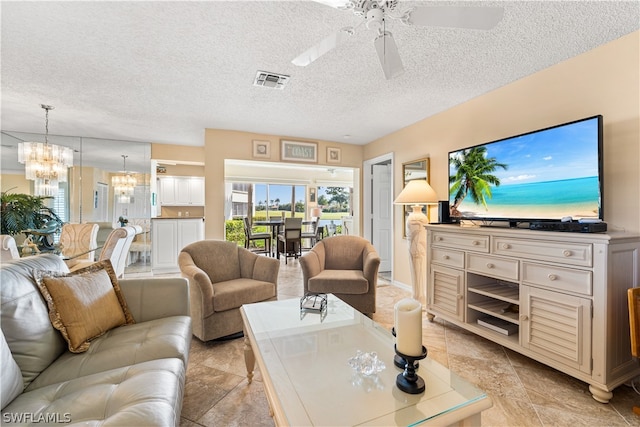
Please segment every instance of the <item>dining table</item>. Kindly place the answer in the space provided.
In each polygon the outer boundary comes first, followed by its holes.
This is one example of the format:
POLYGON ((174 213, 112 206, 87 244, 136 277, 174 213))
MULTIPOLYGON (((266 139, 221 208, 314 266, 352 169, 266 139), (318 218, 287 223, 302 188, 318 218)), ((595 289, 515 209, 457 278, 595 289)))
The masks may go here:
MULTIPOLYGON (((253 221, 253 225, 260 226, 265 226, 270 228, 272 237, 272 246, 270 252, 270 256, 274 256, 275 252, 277 249, 277 239, 281 229, 285 223, 283 219, 273 219, 269 220, 259 220, 253 221)), ((309 226, 313 224, 313 221, 309 220, 302 220, 302 226, 309 226)))

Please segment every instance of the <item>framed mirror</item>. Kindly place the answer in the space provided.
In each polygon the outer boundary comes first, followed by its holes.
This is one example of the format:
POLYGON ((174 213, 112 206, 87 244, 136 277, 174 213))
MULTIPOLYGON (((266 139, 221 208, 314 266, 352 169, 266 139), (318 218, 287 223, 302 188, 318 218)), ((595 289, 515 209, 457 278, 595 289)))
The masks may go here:
MULTIPOLYGON (((430 158, 424 158, 408 162, 402 164, 403 188, 406 186, 409 181, 422 179, 427 181, 429 184, 429 172, 430 158)), ((411 206, 403 205, 403 224, 405 223, 408 216, 412 210, 411 206)), ((422 209, 429 219, 429 212, 425 204, 422 209)), ((406 231, 404 226, 403 229, 403 237, 406 237, 406 231)))

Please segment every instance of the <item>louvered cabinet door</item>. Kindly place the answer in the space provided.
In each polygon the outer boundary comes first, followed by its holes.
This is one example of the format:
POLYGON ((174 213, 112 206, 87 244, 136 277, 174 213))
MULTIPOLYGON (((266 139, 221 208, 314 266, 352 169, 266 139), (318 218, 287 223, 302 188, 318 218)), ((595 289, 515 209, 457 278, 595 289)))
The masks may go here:
POLYGON ((428 297, 427 306, 428 310, 431 314, 440 315, 446 318, 460 321, 464 321, 465 290, 464 273, 463 271, 435 265, 431 266, 430 280, 428 286, 428 297))
POLYGON ((591 329, 592 325, 591 310, 591 300, 587 299, 528 286, 520 286, 520 323, 521 345, 544 358, 549 359, 588 374, 591 374, 591 329))

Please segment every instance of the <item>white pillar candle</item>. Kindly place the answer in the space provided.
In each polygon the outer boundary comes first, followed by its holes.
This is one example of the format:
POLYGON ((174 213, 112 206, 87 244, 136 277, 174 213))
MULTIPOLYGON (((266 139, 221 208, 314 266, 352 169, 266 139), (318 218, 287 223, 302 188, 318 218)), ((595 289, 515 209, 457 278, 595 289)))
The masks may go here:
POLYGON ((397 351, 408 356, 420 356, 422 353, 422 307, 419 301, 409 298, 397 302, 395 306, 395 322, 396 344, 397 351))

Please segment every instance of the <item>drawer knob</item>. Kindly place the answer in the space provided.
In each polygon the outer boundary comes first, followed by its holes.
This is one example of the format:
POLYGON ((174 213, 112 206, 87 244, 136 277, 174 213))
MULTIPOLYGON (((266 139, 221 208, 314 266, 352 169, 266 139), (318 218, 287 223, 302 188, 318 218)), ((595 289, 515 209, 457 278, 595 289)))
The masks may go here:
POLYGON ((443 241, 443 238, 439 236, 437 238, 436 236, 436 241, 440 241, 439 242, 443 241))
POLYGON ((557 275, 553 274, 549 274, 548 276, 549 280, 554 281, 558 279, 557 275))
POLYGON ((568 250, 564 250, 563 253, 563 254, 565 257, 569 257, 572 256, 572 251, 568 250))
POLYGON ((495 265, 491 263, 487 263, 486 266, 487 268, 492 269, 496 266, 495 265))
POLYGON ((504 243, 502 246, 503 249, 509 249, 512 247, 508 244, 504 243))
POLYGON ((457 298, 458 300, 462 300, 463 299, 463 295, 461 294, 457 294, 457 298))
POLYGON ((472 245, 477 246, 481 243, 480 242, 475 240, 472 242, 472 245))
POLYGON ((444 260, 448 260, 451 258, 447 255, 443 255, 442 259, 443 258, 444 260))
POLYGON ((524 314, 523 314, 521 315, 520 316, 520 321, 526 321, 528 320, 528 316, 524 314))

